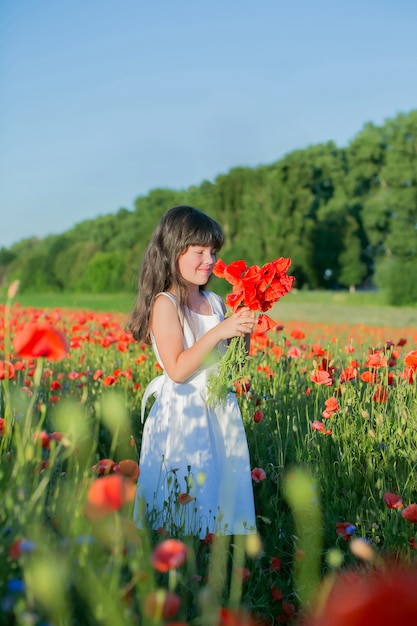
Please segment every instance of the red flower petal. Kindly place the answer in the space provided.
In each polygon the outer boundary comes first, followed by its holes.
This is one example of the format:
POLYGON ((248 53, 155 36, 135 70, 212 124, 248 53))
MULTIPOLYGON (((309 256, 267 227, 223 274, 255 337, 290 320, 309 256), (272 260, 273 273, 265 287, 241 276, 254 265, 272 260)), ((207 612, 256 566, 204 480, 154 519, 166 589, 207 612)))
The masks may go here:
POLYGON ((45 322, 36 322, 38 323, 29 324, 15 336, 13 344, 16 355, 24 359, 44 357, 52 361, 57 361, 63 359, 68 352, 69 347, 68 342, 64 334, 60 330, 45 322))

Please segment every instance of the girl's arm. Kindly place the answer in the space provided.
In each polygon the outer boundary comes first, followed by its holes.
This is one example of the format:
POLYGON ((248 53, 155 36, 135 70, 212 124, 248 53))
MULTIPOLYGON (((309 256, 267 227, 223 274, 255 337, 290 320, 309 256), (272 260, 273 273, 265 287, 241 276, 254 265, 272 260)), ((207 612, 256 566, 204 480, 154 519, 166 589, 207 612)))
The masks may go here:
POLYGON ((183 333, 175 305, 169 298, 161 296, 155 299, 151 319, 151 328, 160 358, 169 377, 177 383, 181 383, 187 380, 204 362, 210 353, 220 341, 229 339, 235 336, 244 336, 253 331, 255 321, 253 313, 249 309, 245 308, 227 318, 206 333, 190 348, 184 349, 183 340, 183 333))

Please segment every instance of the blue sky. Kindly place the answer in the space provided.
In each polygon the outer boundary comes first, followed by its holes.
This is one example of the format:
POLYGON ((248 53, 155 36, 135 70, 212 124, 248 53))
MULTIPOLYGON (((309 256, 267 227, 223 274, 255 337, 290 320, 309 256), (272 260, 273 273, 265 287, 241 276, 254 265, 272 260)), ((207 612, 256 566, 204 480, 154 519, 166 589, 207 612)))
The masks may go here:
POLYGON ((385 120, 417 108, 417 6, 414 0, 351 0, 347 2, 316 0, 210 0, 0 0, 0 248, 28 237, 64 232, 80 221, 115 212, 122 207, 133 209, 134 199, 157 187, 184 189, 227 172, 231 167, 274 162, 290 151, 333 139, 340 147, 348 144, 368 120, 381 125, 385 120))

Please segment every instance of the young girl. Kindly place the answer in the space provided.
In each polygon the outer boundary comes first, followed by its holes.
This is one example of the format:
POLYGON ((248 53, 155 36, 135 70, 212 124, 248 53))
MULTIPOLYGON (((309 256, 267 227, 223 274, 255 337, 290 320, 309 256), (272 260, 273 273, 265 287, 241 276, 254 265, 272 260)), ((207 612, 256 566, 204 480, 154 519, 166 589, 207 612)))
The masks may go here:
POLYGON ((144 426, 140 458, 140 473, 135 510, 135 520, 139 527, 148 522, 153 529, 163 528, 172 535, 197 535, 203 538, 209 533, 234 534, 248 534, 256 531, 250 463, 246 438, 239 408, 234 393, 229 393, 225 402, 213 407, 207 403, 207 382, 216 367, 215 362, 227 349, 227 342, 231 337, 248 335, 254 328, 253 313, 246 308, 226 318, 224 305, 220 297, 204 288, 209 279, 224 237, 220 226, 207 215, 190 206, 176 206, 167 211, 154 232, 141 264, 136 303, 129 322, 130 331, 137 340, 152 344, 157 360, 165 372, 152 381, 145 392, 142 403, 142 421, 147 401, 152 394, 156 397, 144 426))

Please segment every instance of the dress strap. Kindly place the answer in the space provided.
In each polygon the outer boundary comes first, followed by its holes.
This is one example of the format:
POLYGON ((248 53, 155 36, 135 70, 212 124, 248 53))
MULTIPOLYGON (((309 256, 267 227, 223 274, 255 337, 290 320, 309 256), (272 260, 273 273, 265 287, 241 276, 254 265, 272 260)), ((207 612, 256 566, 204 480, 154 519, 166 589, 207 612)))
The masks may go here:
POLYGON ((143 424, 144 420, 145 412, 146 408, 146 404, 149 398, 152 394, 156 397, 161 391, 164 381, 166 377, 164 373, 163 375, 158 376, 151 381, 146 388, 142 399, 141 406, 141 421, 143 424))

